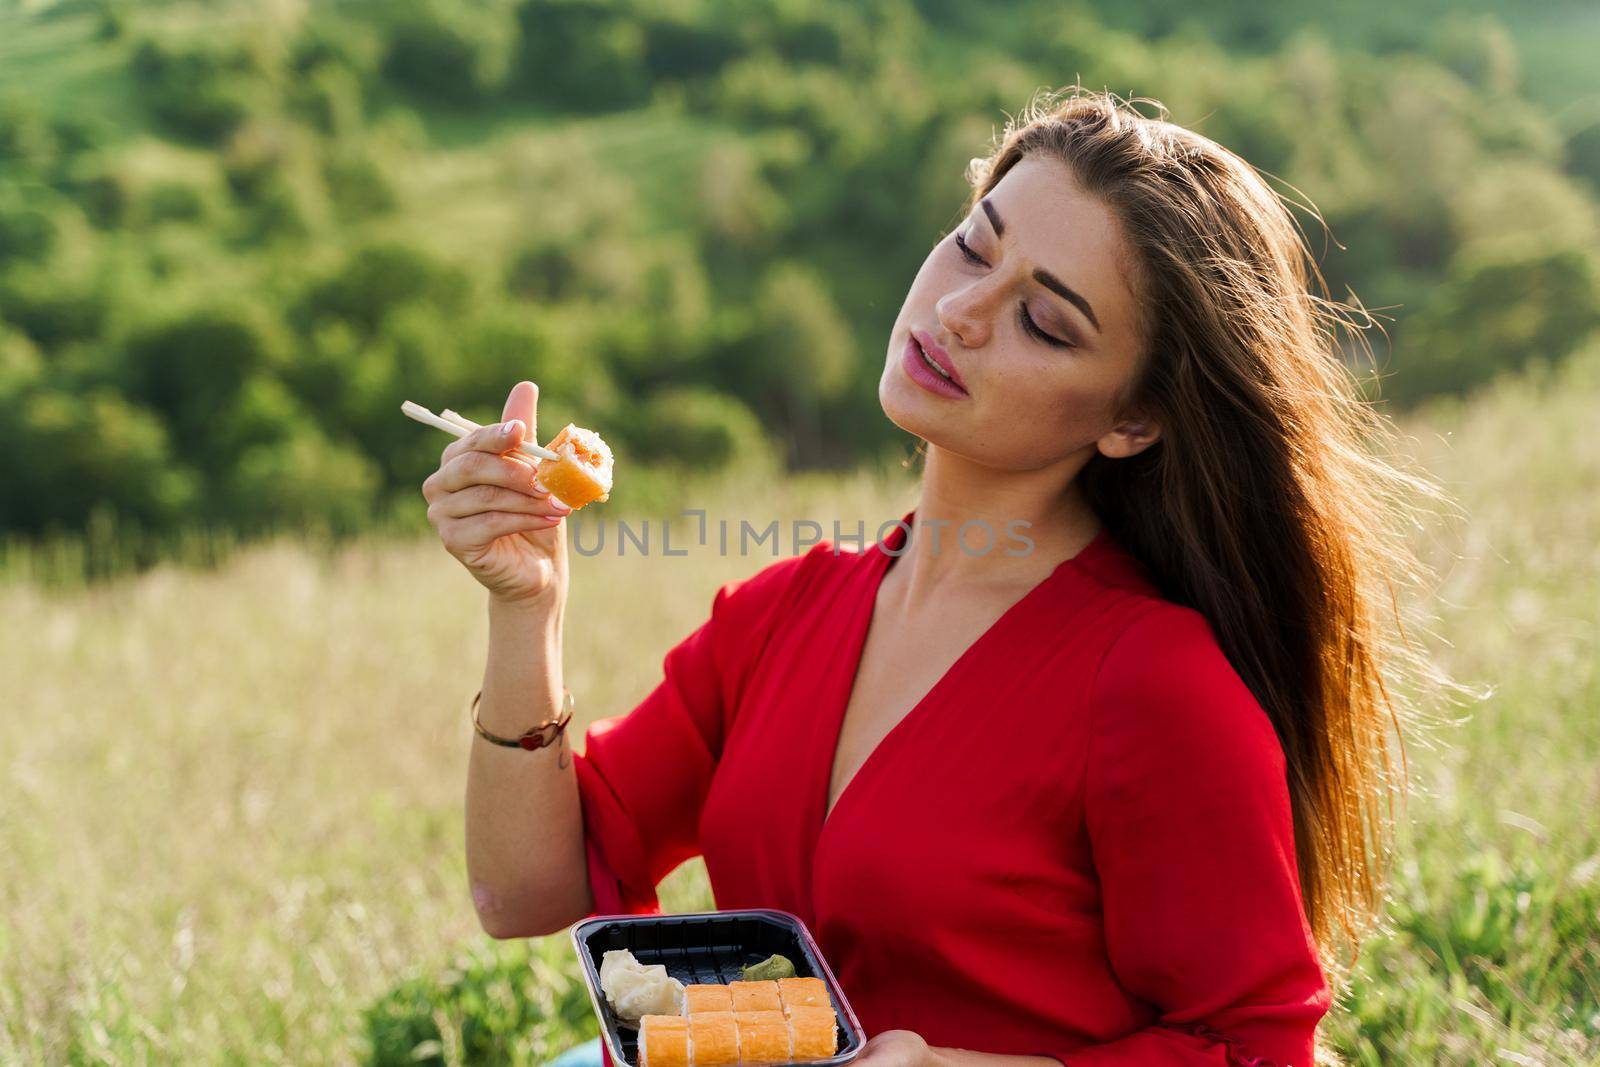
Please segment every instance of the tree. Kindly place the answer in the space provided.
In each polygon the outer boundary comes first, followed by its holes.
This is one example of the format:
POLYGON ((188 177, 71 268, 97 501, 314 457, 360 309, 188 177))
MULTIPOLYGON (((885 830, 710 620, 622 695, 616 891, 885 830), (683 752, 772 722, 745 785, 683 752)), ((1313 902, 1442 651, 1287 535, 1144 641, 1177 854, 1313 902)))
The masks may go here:
MULTIPOLYGON (((121 365, 122 381, 128 396, 162 414, 179 439, 196 445, 200 456, 228 431, 218 420, 228 411, 247 382, 259 374, 273 372, 284 362, 284 340, 271 316, 259 308, 239 303, 220 303, 189 310, 135 331, 126 344, 121 365)), ((226 457, 212 454, 212 463, 225 463, 226 457)))
POLYGON ((1435 392, 1464 391, 1503 371, 1514 369, 1536 359, 1560 361, 1600 328, 1600 269, 1589 249, 1569 248, 1535 249, 1456 264, 1433 305, 1404 327, 1400 342, 1405 355, 1394 378, 1392 392, 1398 399, 1413 399, 1435 392))
POLYGON ((5 477, 0 477, 0 510, 8 528, 31 533, 82 528, 96 507, 107 507, 117 516, 148 529, 171 529, 190 513, 198 496, 198 480, 179 460, 159 417, 103 388, 77 395, 41 386, 27 389, 0 407, 0 449, 8 458, 5 477))
POLYGON ((221 143, 253 113, 269 106, 272 90, 263 51, 244 42, 201 40, 179 44, 152 37, 144 39, 137 47, 129 67, 147 105, 158 120, 178 136, 210 144, 221 143))
POLYGON ((389 40, 382 66, 384 75, 395 84, 419 96, 454 105, 479 103, 497 94, 506 83, 518 45, 519 28, 507 4, 495 0, 404 0, 386 8, 389 40))

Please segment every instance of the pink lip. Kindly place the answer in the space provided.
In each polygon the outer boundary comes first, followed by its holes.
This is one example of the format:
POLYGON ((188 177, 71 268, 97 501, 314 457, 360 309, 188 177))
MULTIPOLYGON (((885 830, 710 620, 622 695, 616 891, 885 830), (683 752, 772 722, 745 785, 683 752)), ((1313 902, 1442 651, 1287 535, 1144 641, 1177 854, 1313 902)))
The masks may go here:
POLYGON ((932 360, 947 372, 953 381, 965 391, 965 383, 950 356, 929 334, 924 331, 913 329, 910 334, 932 360))
POLYGON ((953 399, 961 399, 968 398, 969 394, 951 380, 947 380, 929 366, 915 338, 908 336, 903 349, 901 362, 904 373, 916 384, 934 394, 953 399))

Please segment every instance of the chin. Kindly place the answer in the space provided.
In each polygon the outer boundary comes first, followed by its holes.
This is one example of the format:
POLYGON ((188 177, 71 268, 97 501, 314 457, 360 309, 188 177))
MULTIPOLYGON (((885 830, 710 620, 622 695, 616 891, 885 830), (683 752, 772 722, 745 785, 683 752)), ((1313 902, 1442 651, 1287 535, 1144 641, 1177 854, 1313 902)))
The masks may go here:
POLYGON ((941 438, 948 439, 950 427, 947 411, 942 421, 926 393, 913 383, 907 380, 897 366, 889 366, 880 380, 878 393, 881 408, 888 419, 903 431, 933 444, 945 445, 941 438))

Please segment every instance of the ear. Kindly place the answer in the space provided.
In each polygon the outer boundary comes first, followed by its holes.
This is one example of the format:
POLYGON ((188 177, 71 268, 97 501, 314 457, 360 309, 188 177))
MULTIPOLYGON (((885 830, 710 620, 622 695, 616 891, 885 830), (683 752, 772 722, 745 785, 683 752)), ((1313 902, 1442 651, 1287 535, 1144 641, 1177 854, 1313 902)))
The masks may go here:
POLYGON ((1134 415, 1120 421, 1096 442, 1097 449, 1102 455, 1112 459, 1128 458, 1141 452, 1157 442, 1161 435, 1160 426, 1151 418, 1140 415, 1134 415))

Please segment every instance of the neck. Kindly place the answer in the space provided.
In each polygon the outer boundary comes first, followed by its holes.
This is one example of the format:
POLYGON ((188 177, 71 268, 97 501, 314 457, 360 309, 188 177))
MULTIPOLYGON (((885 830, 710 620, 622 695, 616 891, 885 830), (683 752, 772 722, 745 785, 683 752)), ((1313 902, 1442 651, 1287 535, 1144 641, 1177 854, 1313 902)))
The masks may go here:
POLYGON ((891 568, 899 571, 907 602, 930 599, 954 589, 985 588, 999 592, 1032 587, 1091 542, 1100 529, 1100 522, 1082 495, 1076 476, 1090 456, 1086 453, 1054 466, 1030 471, 1002 471, 975 463, 930 444, 909 543, 891 568))

